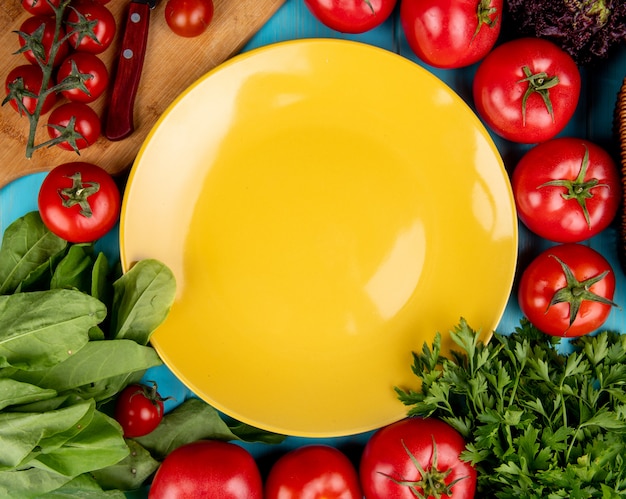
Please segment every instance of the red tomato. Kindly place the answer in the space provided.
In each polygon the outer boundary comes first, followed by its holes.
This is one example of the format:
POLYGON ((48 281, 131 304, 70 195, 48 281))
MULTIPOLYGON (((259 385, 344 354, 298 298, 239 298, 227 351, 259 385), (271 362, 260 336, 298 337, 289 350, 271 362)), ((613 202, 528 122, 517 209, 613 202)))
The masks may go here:
POLYGON ((465 441, 459 433, 445 422, 432 418, 408 418, 382 428, 375 433, 366 444, 362 457, 360 467, 361 483, 365 497, 369 499, 415 499, 414 488, 426 498, 457 499, 469 499, 474 497, 477 478, 475 469, 468 463, 461 460, 460 455, 465 448, 465 441))
MULTIPOLYGON (((5 89, 7 96, 3 104, 9 102, 12 107, 22 115, 24 111, 30 114, 34 114, 38 101, 38 96, 41 92, 43 80, 43 73, 40 67, 30 64, 18 66, 9 72, 5 81, 5 89)), ((45 115, 54 105, 57 98, 55 92, 50 92, 45 98, 41 108, 41 113, 45 115)), ((51 80, 48 85, 48 89, 52 87, 51 80)))
POLYGON ((204 32, 212 21, 214 10, 214 5, 212 0, 168 0, 165 9, 165 18, 168 25, 175 34, 185 37, 194 37, 198 36, 204 32))
MULTIPOLYGON (((55 38, 56 23, 53 17, 39 15, 27 18, 20 27, 18 34, 21 51, 28 61, 34 64, 42 63, 47 65, 55 38)), ((64 42, 58 46, 54 61, 53 66, 58 66, 67 55, 69 50, 68 45, 64 42)), ((61 26, 59 36, 59 40, 65 36, 65 32, 61 26)))
POLYGON ((85 148, 96 142, 100 135, 101 131, 101 123, 98 114, 86 104, 78 102, 70 102, 59 106, 52 111, 49 116, 47 125, 50 138, 55 139, 62 137, 66 139, 56 144, 59 147, 66 150, 73 150, 77 151, 85 148))
POLYGON ((61 83, 64 79, 69 77, 74 83, 75 88, 67 89, 61 91, 62 94, 71 101, 88 103, 93 101, 103 94, 107 87, 109 82, 109 73, 107 68, 103 61, 96 55, 88 52, 75 52, 64 60, 59 67, 57 74, 57 84, 61 83), (79 82, 82 82, 83 87, 75 85, 79 82))
POLYGON ((157 471, 149 491, 149 499, 164 499, 168 498, 187 499, 218 497, 222 499, 261 499, 263 495, 263 488, 261 475, 254 459, 247 450, 235 444, 217 440, 203 440, 184 445, 168 454, 157 471))
POLYGON ((581 81, 579 70, 571 56, 548 40, 535 38, 519 38, 505 43, 497 47, 487 55, 479 65, 473 81, 473 97, 478 114, 493 131, 508 140, 521 143, 533 143, 545 141, 557 135, 567 124, 575 112, 580 95, 581 81))
POLYGON ((90 0, 81 0, 73 2, 66 20, 66 31, 70 33, 69 40, 70 45, 77 50, 97 54, 104 52, 110 45, 115 38, 116 30, 116 22, 114 17, 107 7, 100 3, 90 0))
POLYGON ((69 162, 57 166, 48 173, 41 185, 38 198, 38 207, 43 221, 50 231, 69 242, 77 243, 92 242, 102 237, 114 227, 117 222, 120 211, 120 193, 112 177, 103 169, 94 164, 82 162, 69 162))
POLYGON ((305 4, 314 16, 322 23, 326 26, 334 30, 344 33, 350 33, 354 34, 366 32, 382 24, 390 15, 396 4, 396 0, 304 0, 305 4))
POLYGON ((408 43, 413 51, 421 60, 430 65, 441 68, 458 68, 470 65, 485 57, 495 44, 500 32, 503 6, 503 0, 402 0, 400 10, 401 24, 408 43))
POLYGON ((61 0, 21 0, 22 7, 28 12, 33 15, 45 15, 50 16, 54 15, 54 11, 50 4, 52 3, 55 7, 59 7, 61 0))
POLYGON ((598 329, 606 320, 614 304, 612 301, 615 289, 615 275, 609 263, 601 254, 589 247, 571 243, 550 247, 535 258, 522 274, 518 291, 518 300, 521 311, 535 327, 547 334, 555 336, 570 337, 585 335, 598 329))
POLYGON ((519 218, 531 231, 546 239, 558 242, 579 242, 594 236, 606 228, 613 221, 621 202, 621 181, 617 166, 610 155, 599 146, 587 140, 572 138, 555 138, 538 145, 528 151, 517 164, 512 176, 512 186, 519 218))
POLYGON ((324 445, 314 444, 309 444, 289 452, 281 457, 271 468, 265 484, 265 499, 362 499, 362 495, 357 472, 348 457, 336 448, 324 445))
POLYGON ((163 400, 157 392, 157 386, 155 382, 152 387, 140 384, 132 384, 126 387, 118 396, 115 409, 115 418, 122 427, 126 438, 132 438, 144 436, 152 432, 159 424, 162 420, 164 413, 164 407, 163 400))

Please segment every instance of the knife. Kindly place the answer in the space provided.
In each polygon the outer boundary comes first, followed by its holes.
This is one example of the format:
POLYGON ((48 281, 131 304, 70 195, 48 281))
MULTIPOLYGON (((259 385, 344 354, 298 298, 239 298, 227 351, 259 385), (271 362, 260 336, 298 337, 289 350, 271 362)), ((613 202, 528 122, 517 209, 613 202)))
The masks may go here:
POLYGON ((141 75, 147 43, 150 17, 150 12, 156 5, 158 0, 131 0, 128 12, 117 65, 116 73, 111 93, 104 130, 105 137, 112 141, 122 140, 134 132, 134 103, 141 75))

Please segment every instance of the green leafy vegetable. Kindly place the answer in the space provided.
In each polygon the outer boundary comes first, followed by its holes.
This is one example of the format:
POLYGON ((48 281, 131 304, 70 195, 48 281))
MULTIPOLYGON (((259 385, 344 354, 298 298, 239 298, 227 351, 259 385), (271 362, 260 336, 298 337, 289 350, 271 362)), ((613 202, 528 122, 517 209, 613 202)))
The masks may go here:
POLYGON ((574 351, 567 355, 557 352, 558 339, 541 333, 524 319, 512 335, 495 334, 488 344, 484 345, 466 322, 462 320, 450 334, 460 349, 446 358, 440 353, 441 335, 437 334, 432 346, 425 345, 421 353, 415 353, 413 369, 420 382, 420 389, 396 389, 401 401, 410 407, 408 414, 441 418, 459 431, 468 441, 462 458, 472 463, 478 470, 478 497, 514 498, 624 498, 626 491, 626 336, 608 332, 576 339, 573 343, 574 351))

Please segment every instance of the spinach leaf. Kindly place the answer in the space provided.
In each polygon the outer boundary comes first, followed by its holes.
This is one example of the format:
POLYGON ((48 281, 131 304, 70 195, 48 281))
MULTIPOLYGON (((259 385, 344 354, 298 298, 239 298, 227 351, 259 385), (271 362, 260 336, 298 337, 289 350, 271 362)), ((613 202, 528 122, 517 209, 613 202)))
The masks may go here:
POLYGON ((94 478, 88 474, 83 474, 75 478, 69 482, 45 495, 43 499, 126 499, 126 495, 122 492, 118 490, 103 490, 98 484, 94 478))
POLYGON ((74 244, 69 247, 68 253, 64 257, 57 265, 53 272, 50 284, 50 289, 65 288, 73 288, 89 294, 91 290, 92 270, 94 262, 93 251, 93 245, 78 244, 74 244))
POLYGON ((103 320, 106 314, 106 308, 101 302, 76 290, 49 290, 0 296, 0 367, 7 367, 11 366, 26 370, 37 370, 52 366, 66 359, 70 358, 88 342, 88 330, 103 320))
MULTIPOLYGON (((44 495, 59 488, 71 481, 71 478, 35 468, 31 468, 23 470, 0 471, 0 497, 7 499, 34 499, 48 496, 44 495)), ((75 496, 78 497, 89 497, 87 496, 75 496)))
POLYGON ((112 337, 131 339, 142 345, 146 345, 152 333, 165 319, 174 300, 176 288, 175 278, 171 270, 161 262, 151 259, 146 259, 138 262, 125 274, 114 283, 114 293, 111 318, 112 337))
POLYGON ((160 463, 151 456, 150 453, 134 440, 128 439, 127 444, 130 450, 129 454, 126 458, 111 466, 92 472, 92 475, 100 486, 105 489, 111 489, 115 488, 128 491, 139 489, 144 483, 157 469, 160 463))
POLYGON ((26 404, 43 400, 47 400, 53 398, 58 394, 54 389, 43 389, 37 386, 22 382, 9 378, 0 378, 0 410, 10 406, 26 404))
POLYGON ((11 294, 35 271, 44 269, 51 259, 66 248, 67 242, 50 232, 44 225, 38 211, 33 211, 14 221, 5 231, 0 249, 0 294, 11 294))

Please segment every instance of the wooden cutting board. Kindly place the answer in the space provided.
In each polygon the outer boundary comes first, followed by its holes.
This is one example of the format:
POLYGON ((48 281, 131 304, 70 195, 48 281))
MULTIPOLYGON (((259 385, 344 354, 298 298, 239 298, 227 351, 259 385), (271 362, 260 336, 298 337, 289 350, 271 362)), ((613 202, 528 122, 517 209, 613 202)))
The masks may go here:
MULTIPOLYGON (((0 108, 0 187, 23 175, 48 170, 61 163, 72 161, 88 161, 99 165, 114 175, 122 172, 131 165, 145 138, 161 114, 180 93, 201 76, 238 52, 286 0, 214 0, 215 12, 211 24, 205 33, 196 38, 185 38, 175 35, 166 24, 164 14, 166 0, 162 0, 151 13, 146 56, 134 111, 135 132, 121 141, 112 142, 103 137, 78 155, 55 146, 37 150, 30 160, 25 157, 25 148, 28 132, 28 118, 19 116, 8 104, 0 108)), ((12 68, 27 62, 22 54, 12 55, 19 47, 18 36, 14 32, 29 15, 22 8, 19 0, 0 2, 0 78, 3 86, 7 75, 12 68)), ((116 41, 100 56, 111 71, 117 58, 128 0, 114 0, 106 4, 118 22, 116 41)), ((45 127, 46 117, 40 121, 36 144, 48 139, 45 127)), ((109 94, 102 96, 91 105, 101 116, 109 94)))

